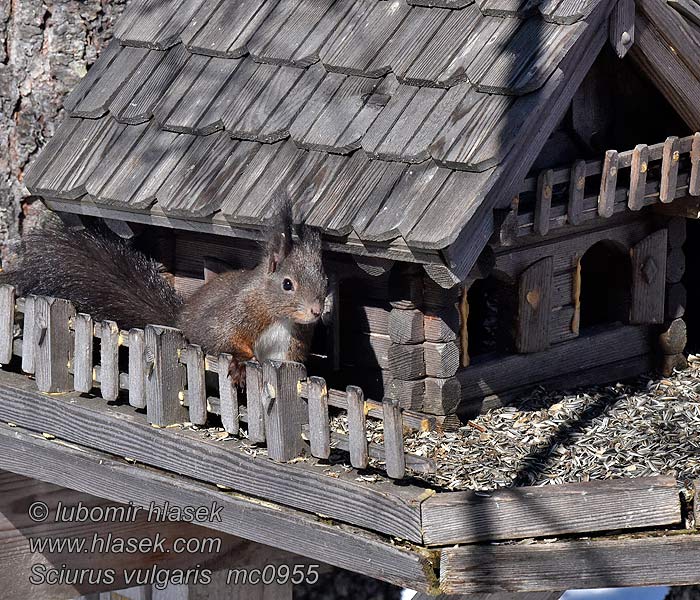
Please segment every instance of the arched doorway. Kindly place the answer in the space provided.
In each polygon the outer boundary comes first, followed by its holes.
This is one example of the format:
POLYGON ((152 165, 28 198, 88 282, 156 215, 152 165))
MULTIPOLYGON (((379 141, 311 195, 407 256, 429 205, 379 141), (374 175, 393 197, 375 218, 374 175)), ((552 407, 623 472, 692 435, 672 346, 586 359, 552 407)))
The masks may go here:
POLYGON ((580 260, 580 329, 609 323, 628 321, 631 299, 632 269, 629 255, 625 248, 615 242, 601 241, 590 247, 580 260))

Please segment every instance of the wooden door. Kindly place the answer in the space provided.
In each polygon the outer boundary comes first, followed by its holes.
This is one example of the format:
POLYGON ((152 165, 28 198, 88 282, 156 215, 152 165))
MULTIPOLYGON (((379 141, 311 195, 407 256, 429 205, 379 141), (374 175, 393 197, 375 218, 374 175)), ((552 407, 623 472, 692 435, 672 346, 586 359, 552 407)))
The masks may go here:
POLYGON ((542 259, 531 265, 520 275, 518 295, 518 309, 515 346, 517 351, 521 353, 528 353, 540 351, 548 347, 550 338, 549 325, 551 314, 551 304, 553 269, 553 257, 550 256, 542 259))
POLYGON ((630 323, 637 324, 662 323, 664 319, 665 286, 666 270, 667 230, 663 229, 649 235, 630 250, 632 265, 632 286, 630 316, 630 323))

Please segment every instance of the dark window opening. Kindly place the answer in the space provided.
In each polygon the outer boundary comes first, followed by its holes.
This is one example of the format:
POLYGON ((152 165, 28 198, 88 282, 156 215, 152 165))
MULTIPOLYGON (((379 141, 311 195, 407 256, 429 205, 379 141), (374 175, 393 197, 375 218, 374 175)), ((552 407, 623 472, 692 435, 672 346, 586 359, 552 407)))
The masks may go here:
POLYGON ((601 324, 627 321, 631 303, 631 261, 625 249, 612 242, 602 241, 593 245, 581 258, 580 286, 580 330, 601 324))
POLYGON ((514 329, 514 316, 517 312, 517 296, 515 287, 491 276, 474 282, 467 292, 468 313, 467 324, 467 351, 470 358, 491 353, 503 353, 513 351, 514 329))

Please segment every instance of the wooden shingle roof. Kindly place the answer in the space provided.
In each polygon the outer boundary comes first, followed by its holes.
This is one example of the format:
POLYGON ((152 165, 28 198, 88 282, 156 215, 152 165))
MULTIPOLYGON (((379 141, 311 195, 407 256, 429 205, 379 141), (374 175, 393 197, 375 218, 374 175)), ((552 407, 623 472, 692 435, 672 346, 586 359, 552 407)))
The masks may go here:
POLYGON ((333 236, 353 236, 366 243, 396 243, 427 250, 443 249, 454 243, 473 217, 490 213, 496 200, 493 190, 505 191, 503 177, 524 176, 604 40, 609 0, 142 0, 134 0, 116 27, 115 39, 64 103, 69 116, 28 172, 25 182, 34 194, 76 202, 82 199, 130 212, 158 210, 166 214, 202 219, 218 215, 234 226, 257 227, 279 187, 289 191, 301 217, 333 236))

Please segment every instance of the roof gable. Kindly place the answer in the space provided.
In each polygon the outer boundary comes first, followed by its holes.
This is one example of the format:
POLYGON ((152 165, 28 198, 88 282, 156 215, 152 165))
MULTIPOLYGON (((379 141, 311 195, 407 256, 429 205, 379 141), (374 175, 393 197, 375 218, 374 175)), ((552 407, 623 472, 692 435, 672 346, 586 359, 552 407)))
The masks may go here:
POLYGON ((98 205, 200 218, 218 214, 237 227, 258 227, 277 188, 286 188, 295 202, 299 216, 334 236, 354 236, 367 243, 388 243, 398 238, 412 248, 441 249, 452 244, 503 175, 503 165, 515 146, 533 142, 532 129, 555 104, 581 57, 590 47, 610 5, 603 0, 480 0, 477 4, 454 0, 242 0, 238 1, 134 0, 118 25, 115 39, 65 102, 69 117, 29 171, 26 182, 32 192, 71 201, 85 196, 98 205))

